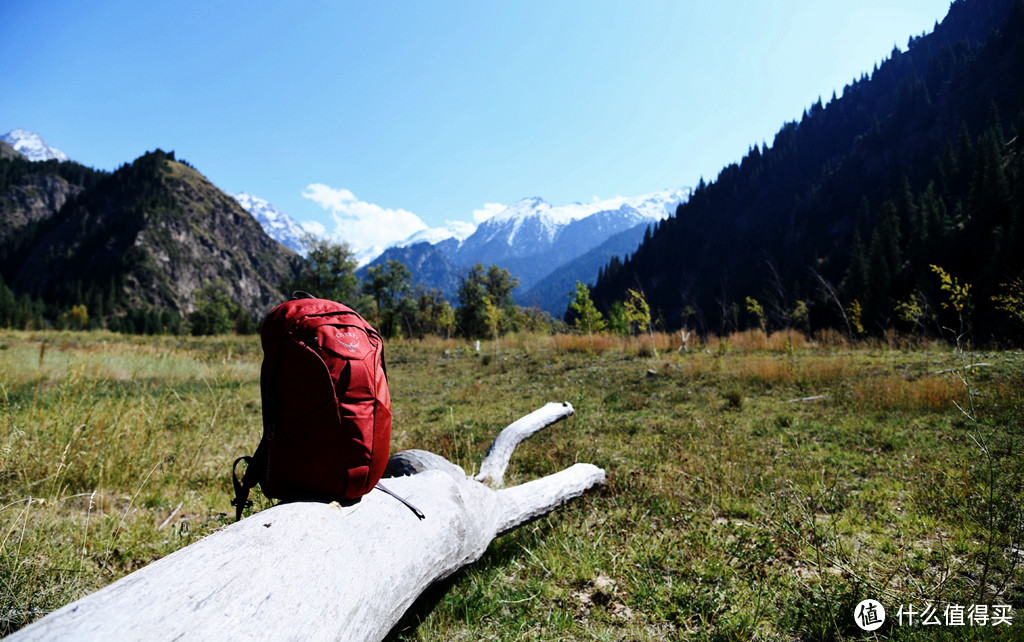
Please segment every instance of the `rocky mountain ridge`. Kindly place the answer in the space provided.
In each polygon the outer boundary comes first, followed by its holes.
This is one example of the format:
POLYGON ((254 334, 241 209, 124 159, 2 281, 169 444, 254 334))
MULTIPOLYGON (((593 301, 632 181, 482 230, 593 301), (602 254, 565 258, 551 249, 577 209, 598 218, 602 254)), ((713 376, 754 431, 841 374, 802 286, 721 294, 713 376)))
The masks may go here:
POLYGON ((48 161, 21 168, 19 180, 0 189, 0 220, 10 232, 2 241, 4 281, 16 292, 35 297, 59 308, 85 303, 98 314, 115 318, 140 309, 160 316, 169 313, 183 317, 196 309, 204 290, 220 292, 257 320, 284 297, 280 285, 295 275, 302 259, 266 234, 250 214, 188 164, 176 160, 172 153, 155 150, 109 174, 87 169, 89 179, 78 183, 43 171, 56 167, 69 174, 78 165, 48 161), (35 201, 25 195, 36 192, 35 201))
POLYGON ((264 231, 273 238, 300 255, 305 255, 306 251, 303 239, 307 233, 298 222, 276 208, 264 199, 254 196, 244 191, 231 195, 237 202, 259 222, 264 231))

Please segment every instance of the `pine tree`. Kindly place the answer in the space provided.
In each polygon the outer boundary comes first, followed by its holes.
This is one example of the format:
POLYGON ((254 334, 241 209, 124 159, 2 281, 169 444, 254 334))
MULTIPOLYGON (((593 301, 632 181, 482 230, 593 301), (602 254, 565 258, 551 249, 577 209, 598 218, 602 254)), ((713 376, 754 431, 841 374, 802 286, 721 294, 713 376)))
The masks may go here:
POLYGON ((864 315, 866 320, 874 322, 883 327, 887 326, 890 316, 890 303, 894 296, 899 279, 901 260, 901 254, 899 244, 899 228, 895 206, 888 200, 880 209, 878 219, 868 251, 866 294, 864 298, 864 315))
POLYGON ((577 279, 574 292, 571 297, 570 308, 576 315, 574 322, 577 330, 581 332, 586 332, 589 338, 590 349, 593 350, 593 333, 605 330, 605 322, 602 315, 595 307, 591 298, 589 288, 577 279))
POLYGON ((855 229, 851 243, 850 256, 847 271, 840 287, 845 299, 849 300, 865 298, 868 277, 866 253, 859 229, 855 229))

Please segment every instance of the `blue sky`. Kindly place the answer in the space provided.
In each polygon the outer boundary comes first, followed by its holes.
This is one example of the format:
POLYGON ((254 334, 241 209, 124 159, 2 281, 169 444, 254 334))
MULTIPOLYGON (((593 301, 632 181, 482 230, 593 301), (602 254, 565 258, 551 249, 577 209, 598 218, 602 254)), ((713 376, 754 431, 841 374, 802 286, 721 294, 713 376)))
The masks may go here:
POLYGON ((246 191, 360 249, 453 221, 471 222, 524 197, 539 196, 556 205, 692 186, 742 157, 752 144, 770 143, 779 128, 821 97, 825 101, 914 36, 930 30, 948 12, 949 0, 780 0, 769 2, 746 0, 427 2, 312 1, 308 2, 56 2, 45 0, 1 0, 0 5, 0 133, 20 127, 33 131, 77 161, 110 170, 154 148, 176 151, 226 192, 246 191))

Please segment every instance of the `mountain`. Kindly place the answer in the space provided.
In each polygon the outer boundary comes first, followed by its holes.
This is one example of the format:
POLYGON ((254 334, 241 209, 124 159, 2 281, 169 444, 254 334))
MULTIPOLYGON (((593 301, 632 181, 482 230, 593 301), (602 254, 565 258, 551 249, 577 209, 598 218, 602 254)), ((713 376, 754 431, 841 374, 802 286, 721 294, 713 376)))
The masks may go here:
POLYGON ((96 182, 103 173, 70 161, 31 161, 4 142, 0 142, 0 274, 23 248, 19 249, 35 228, 54 214, 68 201, 96 182))
POLYGON ((24 158, 24 156, 17 151, 8 143, 4 140, 0 139, 0 159, 24 158))
POLYGON ((265 200, 244 192, 231 195, 237 202, 259 222, 264 231, 273 238, 298 254, 305 257, 306 249, 302 240, 306 233, 300 224, 286 214, 277 209, 265 200))
POLYGON ((476 226, 471 223, 459 221, 450 221, 446 227, 440 228, 428 228, 417 232, 390 247, 406 247, 422 243, 434 245, 451 240, 461 243, 476 230, 476 226))
POLYGON ((483 222, 474 234, 464 241, 454 254, 453 262, 459 265, 471 265, 475 263, 496 264, 509 270, 511 274, 519 279, 519 293, 525 292, 554 269, 600 244, 610 236, 635 226, 643 220, 643 216, 634 208, 624 205, 615 210, 601 211, 578 218, 571 217, 577 212, 559 211, 540 199, 524 199, 494 217, 483 222))
POLYGON ((357 276, 365 280, 367 267, 385 265, 388 261, 397 260, 409 269, 414 284, 429 289, 435 288, 454 304, 459 284, 459 277, 467 271, 463 267, 452 262, 450 257, 459 244, 455 238, 449 238, 436 243, 422 242, 409 245, 399 245, 388 248, 372 262, 357 271, 357 276))
MULTIPOLYGON (((586 204, 578 203, 555 207, 539 197, 524 198, 483 222, 465 239, 450 238, 434 243, 422 242, 390 248, 368 265, 379 265, 388 260, 399 260, 409 267, 416 284, 440 289, 450 300, 455 298, 460 277, 476 263, 500 265, 520 280, 516 300, 556 313, 564 311, 562 295, 523 297, 533 286, 550 273, 600 246, 615 235, 639 227, 641 236, 643 228, 668 216, 688 196, 688 189, 676 189, 628 198, 619 198, 586 204)), ((593 271, 573 272, 567 295, 577 278, 592 282, 602 261, 595 260, 579 263, 580 269, 593 264, 593 271)), ((613 254, 602 255, 606 261, 613 254)), ((635 249, 635 242, 627 250, 635 249)))
POLYGON ((687 189, 676 189, 630 198, 620 198, 587 204, 577 203, 556 207, 537 197, 522 199, 480 224, 476 231, 459 246, 456 257, 459 262, 466 263, 488 260, 496 262, 513 258, 524 258, 547 252, 557 245, 564 246, 557 251, 562 254, 576 256, 597 245, 610 236, 645 221, 652 223, 668 216, 687 196, 687 189))
POLYGON ((959 316, 941 304, 948 303, 933 264, 972 286, 969 326, 978 338, 1004 337, 1016 331, 992 300, 1024 270, 1024 130, 1024 4, 1019 0, 957 0, 931 34, 911 38, 905 51, 895 48, 884 62, 843 89, 842 96, 812 104, 799 120, 783 124, 770 146, 753 146, 741 161, 725 167, 713 182, 700 185, 674 215, 657 225, 633 255, 608 262, 591 293, 597 306, 606 311, 630 289, 642 289, 654 315, 671 327, 687 325, 709 333, 759 325, 760 319, 745 311, 747 296, 761 302, 774 328, 796 323, 812 330, 827 327, 880 334, 890 328, 961 328, 959 316))
MULTIPOLYGON (((5 254, 3 279, 13 291, 40 299, 60 310, 84 303, 93 317, 107 318, 109 327, 119 327, 126 314, 166 319, 168 314, 183 316, 196 310, 201 289, 212 288, 236 303, 257 319, 282 299, 281 282, 293 278, 302 259, 267 235, 250 214, 186 163, 176 161, 173 154, 155 150, 109 174, 95 172, 59 205, 54 201, 49 214, 17 231, 17 241, 4 242, 5 254)), ((0 177, 6 173, 12 161, 0 161, 0 177)), ((42 180, 46 177, 26 175, 21 182, 42 180)))
POLYGON ((0 137, 6 143, 30 161, 42 161, 49 160, 66 161, 70 159, 61 151, 46 144, 38 134, 19 128, 11 131, 0 137))
POLYGON ((519 300, 523 305, 539 308, 555 315, 565 312, 570 294, 574 291, 576 280, 582 281, 589 286, 594 285, 603 267, 613 259, 622 259, 635 251, 651 228, 651 224, 645 222, 613 235, 596 247, 556 268, 519 296, 519 300))

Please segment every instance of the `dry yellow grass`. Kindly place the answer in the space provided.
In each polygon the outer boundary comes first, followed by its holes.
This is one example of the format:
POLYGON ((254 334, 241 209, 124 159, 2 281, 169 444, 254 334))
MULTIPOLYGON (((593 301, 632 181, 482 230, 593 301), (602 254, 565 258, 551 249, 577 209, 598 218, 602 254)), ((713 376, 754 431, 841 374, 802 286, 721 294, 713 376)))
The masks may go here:
POLYGON ((911 380, 899 375, 892 374, 859 380, 853 383, 851 393, 854 401, 883 410, 947 411, 955 402, 961 402, 964 396, 963 387, 953 374, 927 376, 911 380))
MULTIPOLYGON (((648 356, 653 356, 652 345, 660 353, 679 350, 685 346, 681 333, 668 333, 658 332, 625 337, 605 332, 590 335, 582 334, 557 334, 549 338, 546 347, 557 351, 602 353, 610 351, 618 351, 624 354, 648 356)), ((702 347, 696 334, 690 334, 686 348, 695 349, 702 347)))

